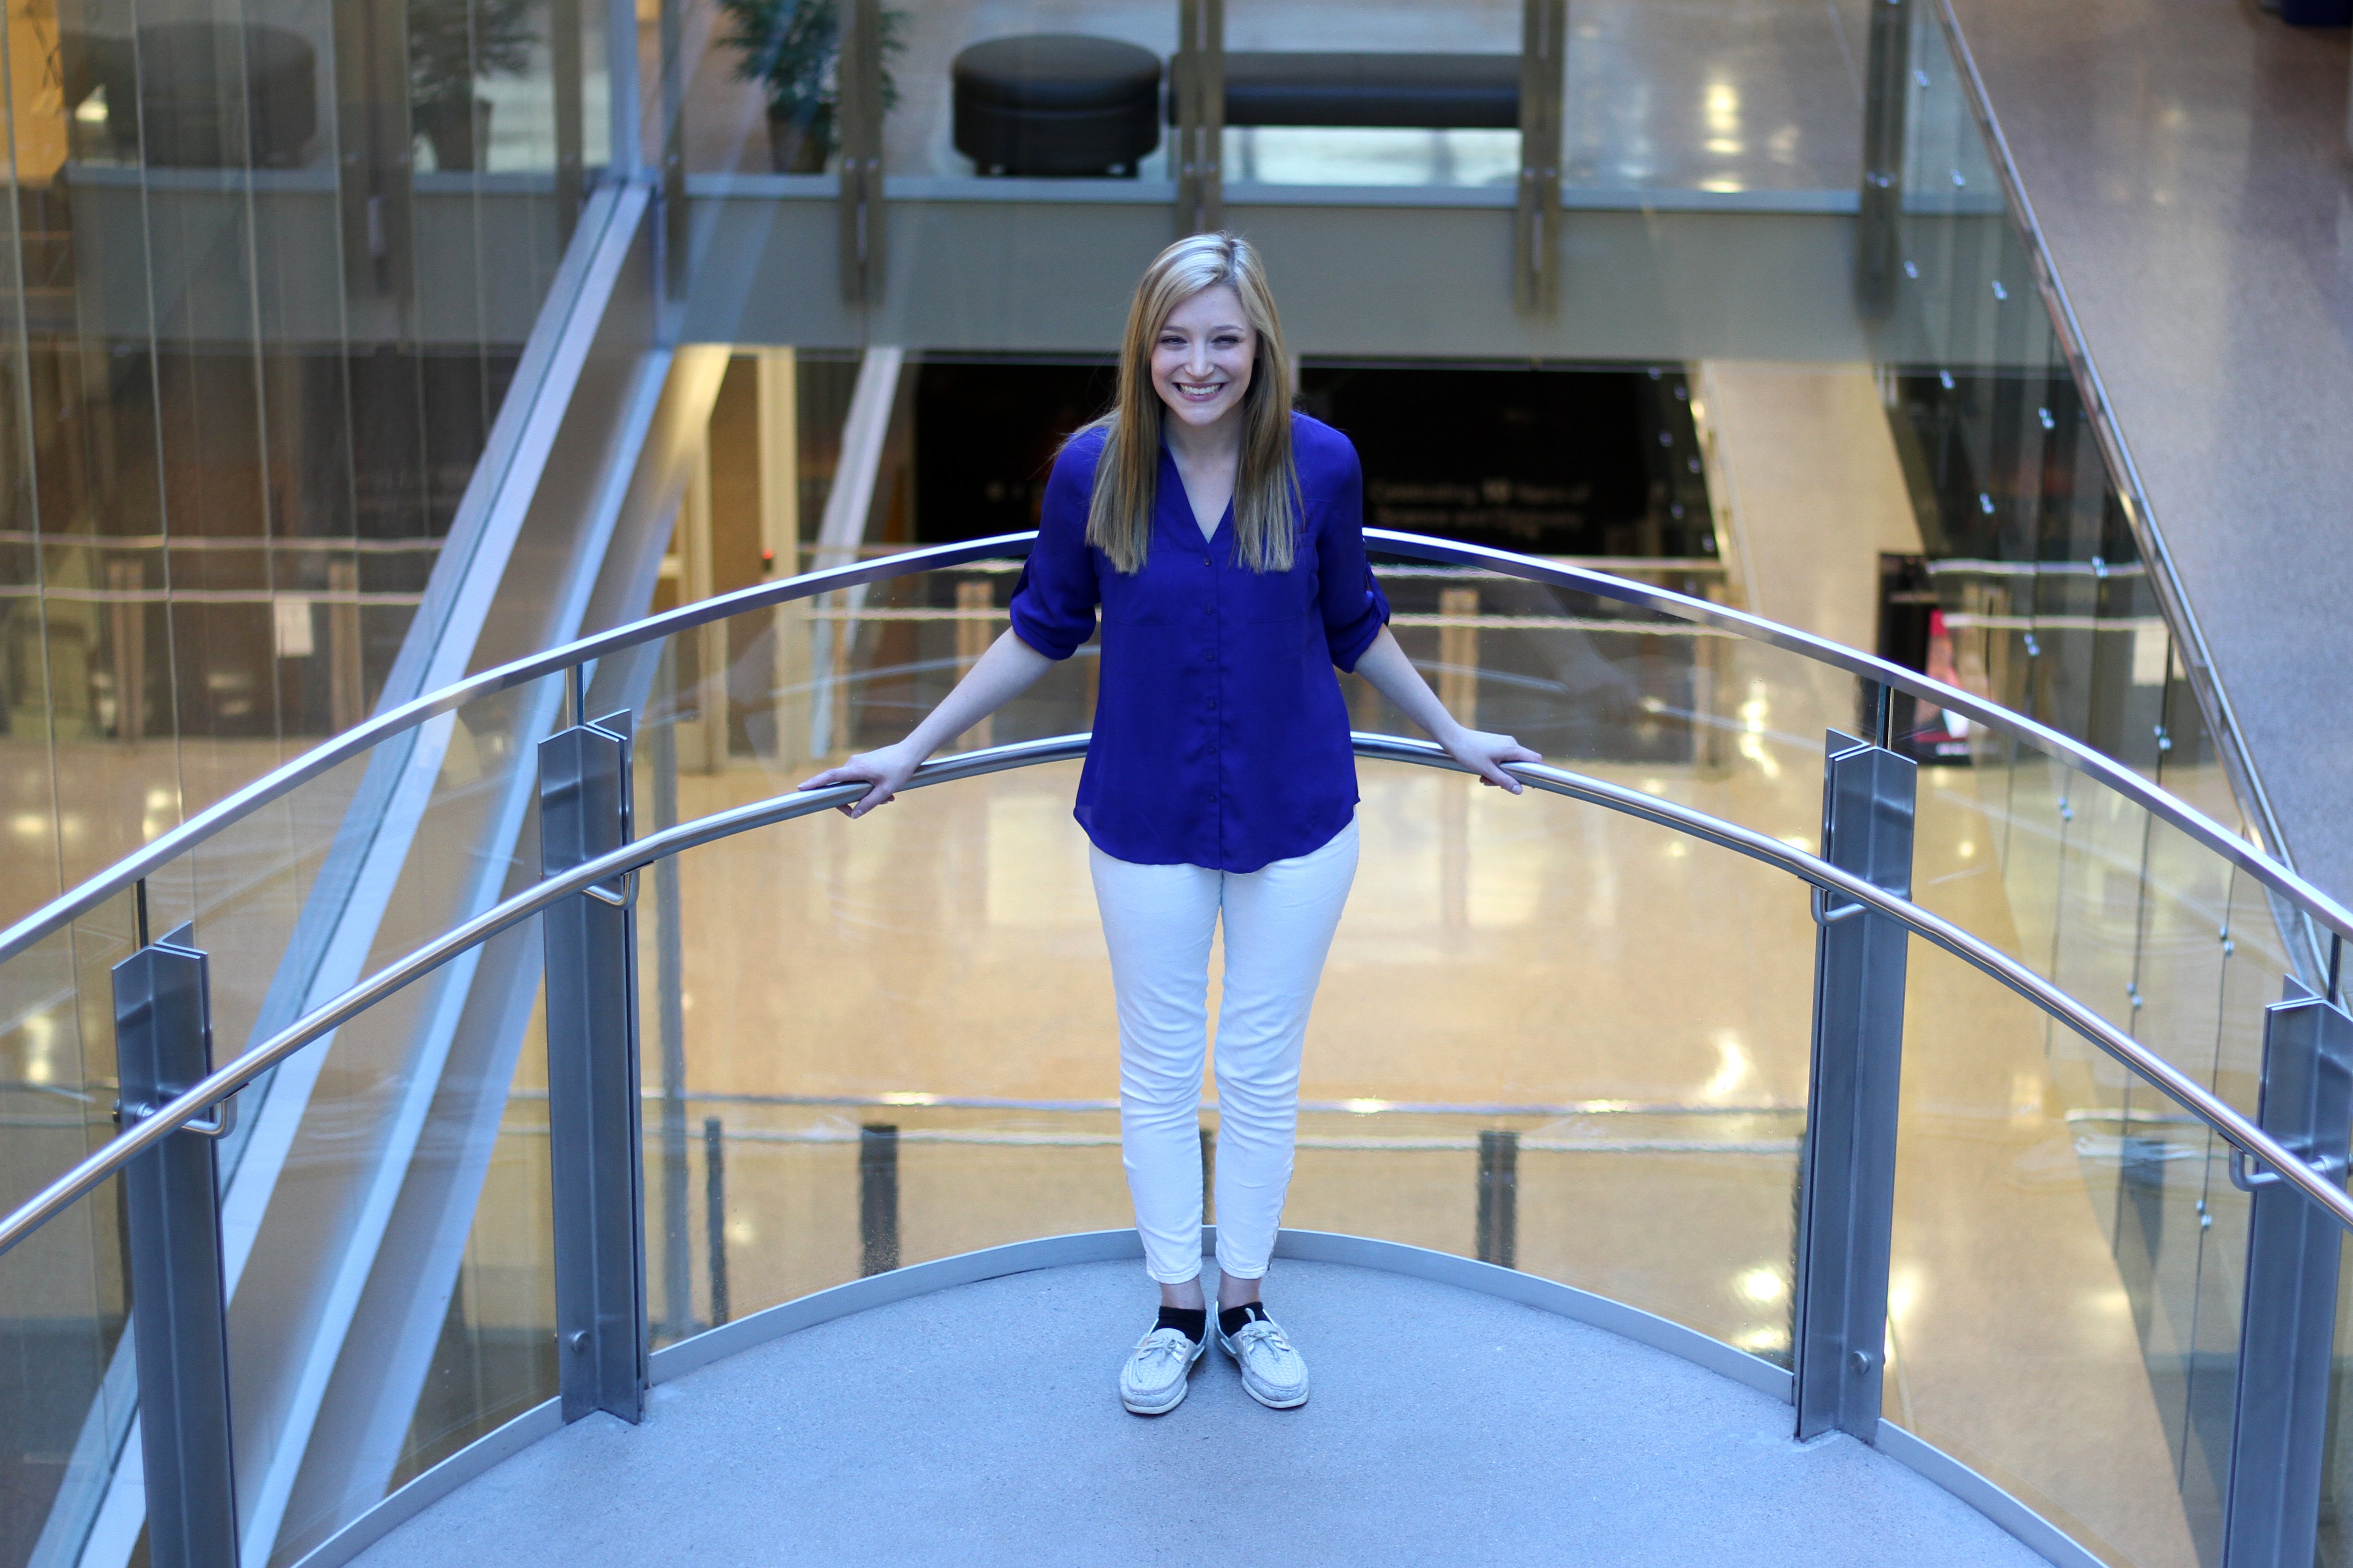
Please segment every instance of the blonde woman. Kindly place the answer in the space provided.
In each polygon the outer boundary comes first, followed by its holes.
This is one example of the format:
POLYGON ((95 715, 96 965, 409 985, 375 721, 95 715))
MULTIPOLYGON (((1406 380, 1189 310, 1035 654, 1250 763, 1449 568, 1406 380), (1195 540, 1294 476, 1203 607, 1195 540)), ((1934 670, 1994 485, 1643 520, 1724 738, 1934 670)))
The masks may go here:
POLYGON ((1451 717, 1399 649, 1365 555, 1359 462, 1345 437, 1290 407, 1291 368, 1258 254, 1240 237, 1215 233, 1177 241, 1146 268, 1130 309, 1113 410, 1070 438, 1050 473, 1036 544, 1010 601, 1011 627, 905 740, 817 774, 802 787, 869 782, 852 817, 886 804, 932 751, 1012 699, 1103 626, 1097 714, 1073 813, 1086 833, 1120 1018, 1123 1160, 1160 1313, 1120 1371, 1119 1394, 1128 1411, 1157 1415, 1180 1405, 1212 1327, 1252 1397, 1273 1409, 1303 1405, 1310 1390, 1305 1360, 1268 1314, 1261 1291, 1292 1170, 1302 1048, 1310 1006, 1357 863, 1356 778, 1337 669, 1357 671, 1487 784, 1520 793, 1501 763, 1539 759, 1508 736, 1470 731, 1451 717), (1207 974, 1212 935, 1223 917, 1226 957, 1216 1060, 1219 1118, 1215 1164, 1219 1276, 1215 1318, 1201 1288, 1203 1201, 1197 1117, 1208 1041, 1207 974))

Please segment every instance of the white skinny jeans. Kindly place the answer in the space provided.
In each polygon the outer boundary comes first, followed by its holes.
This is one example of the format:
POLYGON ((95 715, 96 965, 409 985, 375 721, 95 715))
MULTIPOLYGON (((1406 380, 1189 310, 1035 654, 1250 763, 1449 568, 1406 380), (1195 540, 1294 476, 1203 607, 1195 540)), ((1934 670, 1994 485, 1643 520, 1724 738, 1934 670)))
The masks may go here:
POLYGON ((1243 875, 1187 865, 1138 865, 1091 849, 1091 866, 1113 970, 1121 1037, 1121 1100, 1124 1161, 1150 1275, 1161 1284, 1180 1284, 1200 1273, 1203 1212, 1198 1110, 1208 1042, 1208 963, 1220 911, 1225 921, 1225 963, 1215 1061, 1219 1114, 1214 1166, 1219 1269, 1240 1279, 1265 1274, 1292 1172, 1302 1046, 1317 984, 1356 868, 1359 835, 1353 820, 1322 847, 1243 875))

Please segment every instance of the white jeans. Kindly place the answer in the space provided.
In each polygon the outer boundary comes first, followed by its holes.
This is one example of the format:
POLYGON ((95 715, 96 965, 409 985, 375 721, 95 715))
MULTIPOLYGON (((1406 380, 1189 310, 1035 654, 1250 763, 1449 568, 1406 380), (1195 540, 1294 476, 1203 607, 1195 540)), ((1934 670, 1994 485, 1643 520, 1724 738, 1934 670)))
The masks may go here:
POLYGON ((1219 1123, 1214 1161, 1219 1269, 1239 1279, 1260 1279, 1267 1268, 1292 1171, 1303 1040, 1315 991, 1356 868, 1359 835, 1353 820, 1321 848, 1244 875, 1185 865, 1137 865, 1091 848, 1092 871, 1113 969, 1120 1028, 1123 1152, 1148 1270, 1160 1284, 1180 1284, 1200 1273, 1203 1215, 1198 1110, 1208 1039, 1208 966, 1213 933, 1222 910, 1225 925, 1225 963, 1216 1054, 1219 1123))

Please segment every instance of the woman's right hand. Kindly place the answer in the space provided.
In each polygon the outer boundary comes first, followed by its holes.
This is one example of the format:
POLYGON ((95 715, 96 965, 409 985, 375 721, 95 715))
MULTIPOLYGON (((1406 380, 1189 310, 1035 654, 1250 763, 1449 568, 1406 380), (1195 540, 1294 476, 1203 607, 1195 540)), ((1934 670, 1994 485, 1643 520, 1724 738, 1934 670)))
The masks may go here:
POLYGON ((805 791, 862 782, 872 785, 863 796, 835 808, 854 819, 891 801, 898 790, 905 785, 923 759, 902 743, 851 756, 845 763, 828 769, 802 782, 797 788, 805 791))

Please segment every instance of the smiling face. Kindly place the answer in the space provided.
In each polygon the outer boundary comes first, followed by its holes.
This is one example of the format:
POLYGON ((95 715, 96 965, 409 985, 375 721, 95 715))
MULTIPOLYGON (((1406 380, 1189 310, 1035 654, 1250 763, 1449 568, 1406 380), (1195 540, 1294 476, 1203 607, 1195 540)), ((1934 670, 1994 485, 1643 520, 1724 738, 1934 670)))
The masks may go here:
POLYGON ((1151 360, 1152 384, 1156 394, 1177 420, 1200 430, 1239 415, 1250 382, 1258 347, 1256 334, 1233 289, 1221 283, 1197 292, 1172 310, 1155 339, 1151 360))

